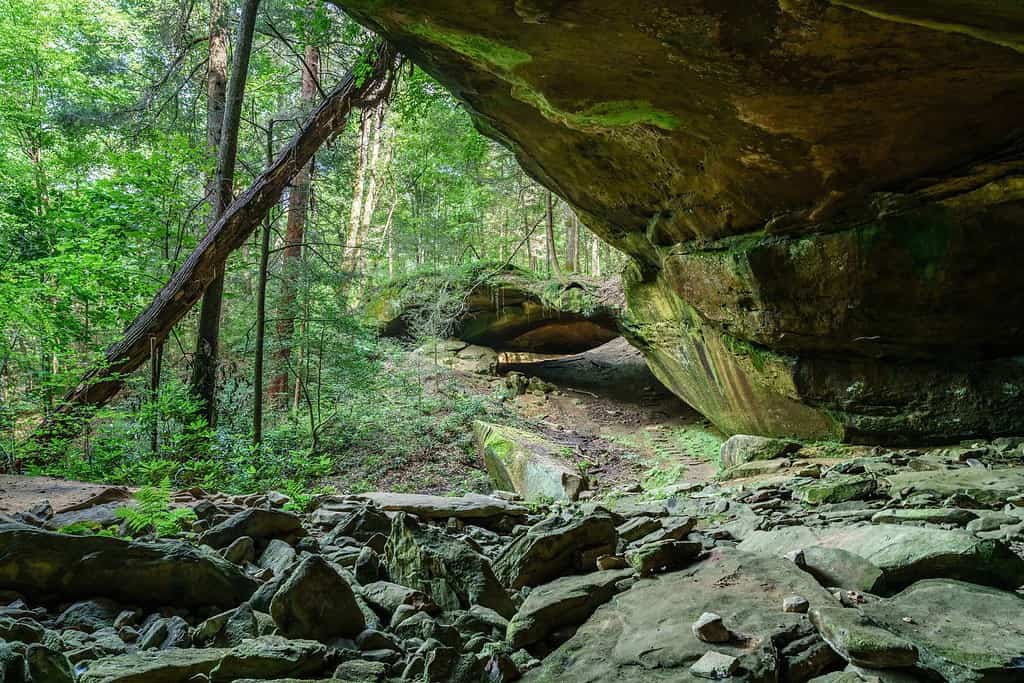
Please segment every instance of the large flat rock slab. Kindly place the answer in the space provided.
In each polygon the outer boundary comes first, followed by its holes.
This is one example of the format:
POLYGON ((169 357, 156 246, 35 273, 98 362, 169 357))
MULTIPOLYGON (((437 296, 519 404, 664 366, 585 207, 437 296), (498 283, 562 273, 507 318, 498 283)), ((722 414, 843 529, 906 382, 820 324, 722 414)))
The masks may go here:
POLYGON ((929 578, 951 578, 1011 589, 1024 585, 1024 561, 1003 542, 980 539, 966 532, 887 524, 853 527, 829 527, 824 529, 796 526, 767 531, 753 531, 739 546, 740 550, 779 557, 788 553, 810 547, 836 548, 864 558, 882 570, 884 577, 877 588, 889 592, 899 590, 918 580, 929 578))
POLYGON ((894 492, 912 488, 915 493, 930 493, 943 497, 959 494, 967 495, 980 503, 994 506, 1004 504, 1008 499, 1024 494, 1024 467, 1017 467, 992 470, 970 467, 965 468, 921 471, 906 471, 891 475, 885 478, 894 492))
POLYGON ((477 494, 470 494, 463 496, 438 496, 422 494, 406 494, 383 492, 373 492, 356 496, 356 498, 370 501, 385 511, 410 513, 426 519, 458 518, 468 520, 488 519, 505 515, 512 516, 524 516, 529 514, 529 508, 496 498, 477 494))
POLYGON ((716 550, 710 557, 689 569, 641 581, 597 610, 570 640, 545 659, 541 667, 523 679, 531 683, 596 683, 610 680, 619 683, 648 683, 652 681, 701 682, 688 668, 711 650, 739 659, 744 674, 730 680, 764 682, 784 680, 805 680, 832 661, 827 646, 819 639, 806 614, 782 612, 782 599, 798 594, 814 605, 835 605, 833 598, 811 578, 785 560, 754 555, 733 550, 716 550), (699 640, 693 633, 692 624, 706 611, 722 615, 725 626, 736 635, 730 642, 710 644, 699 640), (772 643, 801 641, 802 645, 781 656, 772 643))

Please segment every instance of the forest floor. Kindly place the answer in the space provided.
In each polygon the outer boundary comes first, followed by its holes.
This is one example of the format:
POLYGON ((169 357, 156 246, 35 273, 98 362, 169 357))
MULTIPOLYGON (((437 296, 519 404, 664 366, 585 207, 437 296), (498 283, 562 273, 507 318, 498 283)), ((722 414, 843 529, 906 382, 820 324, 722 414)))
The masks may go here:
MULTIPOLYGON (((675 397, 661 395, 630 400, 554 385, 549 393, 531 392, 517 396, 504 395, 505 377, 452 370, 431 364, 423 370, 422 384, 428 392, 478 401, 485 407, 474 419, 511 424, 540 435, 572 453, 573 458, 584 463, 591 481, 601 490, 639 485, 657 487, 686 482, 710 481, 717 470, 717 456, 722 439, 701 416, 675 397)), ((452 494, 473 490, 485 490, 489 487, 483 459, 464 437, 434 444, 434 448, 386 468, 371 482, 379 490, 423 493, 452 494)), ((347 471, 340 475, 326 478, 322 483, 338 491, 351 490, 354 473, 347 471)), ((465 431, 472 431, 472 420, 466 420, 465 431)), ((451 416, 439 415, 438 420, 451 416)))

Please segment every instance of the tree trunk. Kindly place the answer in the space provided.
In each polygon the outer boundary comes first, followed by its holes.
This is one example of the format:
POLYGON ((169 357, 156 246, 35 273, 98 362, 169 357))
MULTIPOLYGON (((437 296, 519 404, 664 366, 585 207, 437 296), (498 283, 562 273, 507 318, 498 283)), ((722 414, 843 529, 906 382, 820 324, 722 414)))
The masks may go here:
POLYGON ((590 235, 591 241, 591 275, 598 277, 602 277, 600 245, 601 243, 599 238, 595 234, 591 233, 590 235))
POLYGON ((74 435, 80 429, 78 408, 86 406, 102 405, 120 390, 125 375, 135 370, 148 360, 151 337, 162 343, 173 327, 199 299, 230 253, 242 245, 279 200, 286 186, 321 146, 341 130, 352 108, 386 95, 390 89, 394 72, 395 52, 389 44, 383 44, 377 47, 370 74, 361 76, 358 83, 354 72, 350 71, 345 78, 316 109, 269 169, 232 203, 145 310, 128 327, 123 338, 107 349, 102 361, 85 374, 79 384, 66 393, 62 402, 37 430, 35 438, 42 441, 74 435))
POLYGON ((363 213, 362 209, 369 142, 372 126, 373 110, 364 110, 360 119, 360 127, 357 154, 357 163, 353 188, 353 197, 351 207, 349 229, 343 254, 342 270, 346 273, 352 273, 354 269, 354 256, 358 249, 357 245, 363 213))
POLYGON ((566 204, 566 267, 569 272, 576 272, 580 270, 579 255, 579 237, 578 220, 573 209, 566 204))
POLYGON ((547 253, 548 263, 552 274, 559 280, 563 280, 563 274, 560 267, 556 250, 554 230, 554 201, 553 192, 547 191, 547 210, 546 233, 547 253))
MULTIPOLYGON (((273 405, 280 407, 281 398, 288 394, 291 349, 295 320, 294 306, 296 285, 300 269, 300 262, 311 189, 312 163, 305 165, 293 182, 289 196, 285 245, 283 256, 281 286, 276 325, 277 347, 275 354, 275 374, 268 385, 268 397, 273 405)), ((304 106, 311 107, 316 101, 319 72, 320 52, 317 46, 306 46, 300 96, 304 106)))
MULTIPOLYGON (((231 73, 226 95, 217 158, 217 165, 213 203, 213 217, 219 218, 233 198, 233 182, 237 153, 238 134, 254 29, 259 0, 244 0, 239 24, 231 73)), ((220 322, 223 297, 225 264, 221 264, 204 294, 201 309, 193 368, 192 389, 202 403, 207 423, 213 427, 216 423, 216 388, 220 322)))
MULTIPOLYGON (((254 404, 253 409, 253 442, 257 447, 262 443, 263 420, 263 368, 265 353, 266 309, 266 292, 268 273, 270 245, 273 223, 269 215, 265 219, 262 233, 257 290, 257 298, 255 352, 253 383, 254 404)), ((271 117, 266 128, 266 162, 269 169, 273 162, 273 132, 275 120, 271 117)))

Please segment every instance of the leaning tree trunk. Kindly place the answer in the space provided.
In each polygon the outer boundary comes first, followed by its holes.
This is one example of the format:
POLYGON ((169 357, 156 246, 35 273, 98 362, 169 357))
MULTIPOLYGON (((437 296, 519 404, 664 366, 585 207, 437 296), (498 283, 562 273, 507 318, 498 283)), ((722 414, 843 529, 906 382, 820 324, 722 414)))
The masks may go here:
MULTIPOLYGON (((230 203, 233 196, 233 180, 237 154, 237 144, 242 107, 259 0, 246 0, 243 3, 230 79, 228 83, 218 148, 215 190, 213 197, 213 217, 218 219, 230 203)), ((207 423, 212 427, 216 422, 216 381, 219 346, 220 321, 223 298, 225 264, 222 263, 204 294, 201 309, 193 367, 192 390, 202 402, 207 423)))
MULTIPOLYGON (((268 398, 273 406, 280 407, 281 397, 288 395, 291 352, 295 321, 295 295, 311 189, 311 179, 312 163, 308 163, 295 178, 289 194, 285 243, 283 254, 281 284, 276 325, 277 349, 275 353, 275 373, 268 386, 268 398)), ((317 46, 307 46, 303 65, 300 96, 304 105, 311 107, 316 100, 319 69, 320 52, 317 46)))
POLYGON ((554 226, 554 200, 553 193, 548 190, 547 195, 546 232, 547 254, 548 262, 552 275, 559 280, 563 280, 563 274, 559 264, 555 241, 554 226))
POLYGON ((377 47, 370 74, 358 76, 351 70, 343 80, 314 111, 271 166, 242 194, 225 211, 163 288, 157 294, 148 308, 131 323, 122 339, 107 349, 102 360, 85 374, 77 386, 66 393, 61 403, 47 418, 36 432, 35 438, 42 441, 73 436, 80 429, 78 408, 102 405, 119 391, 126 375, 140 367, 149 357, 151 340, 161 343, 173 327, 196 303, 232 251, 243 245, 281 196, 288 184, 322 145, 342 130, 352 109, 387 95, 392 82, 396 53, 390 45, 383 44, 377 47))

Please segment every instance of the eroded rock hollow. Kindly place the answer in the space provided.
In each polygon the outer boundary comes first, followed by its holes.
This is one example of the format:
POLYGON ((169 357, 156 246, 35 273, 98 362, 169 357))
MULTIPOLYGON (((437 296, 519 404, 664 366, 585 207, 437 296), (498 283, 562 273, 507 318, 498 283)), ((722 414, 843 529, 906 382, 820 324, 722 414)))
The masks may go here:
POLYGON ((683 0, 630 3, 617 0, 333 0, 396 44, 464 101, 481 130, 514 149, 527 170, 574 205, 591 228, 634 259, 626 284, 631 314, 630 335, 662 382, 726 431, 868 442, 929 441, 1014 432, 1024 427, 1024 369, 1019 356, 1024 346, 1024 271, 1017 262, 1024 246, 1024 161, 1020 139, 1024 109, 1024 7, 978 0, 683 0))

